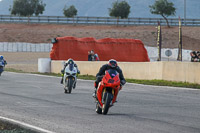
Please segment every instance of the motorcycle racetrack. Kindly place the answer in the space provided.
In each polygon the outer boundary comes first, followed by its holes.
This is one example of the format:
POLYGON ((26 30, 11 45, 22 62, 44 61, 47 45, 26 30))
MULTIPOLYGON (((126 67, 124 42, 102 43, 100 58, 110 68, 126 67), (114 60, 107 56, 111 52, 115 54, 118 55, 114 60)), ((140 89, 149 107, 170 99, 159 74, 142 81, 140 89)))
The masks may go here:
POLYGON ((63 87, 60 83, 60 78, 56 77, 44 76, 29 74, 24 74, 8 72, 4 72, 0 78, 0 116, 9 118, 57 133, 102 133, 100 132, 109 133, 179 133, 200 133, 200 90, 182 88, 168 87, 161 87, 131 84, 126 84, 119 93, 117 100, 118 102, 114 104, 114 106, 110 108, 107 115, 100 115, 95 112, 95 102, 92 96, 94 90, 93 81, 82 80, 78 80, 76 89, 73 89, 71 94, 65 94, 63 87))

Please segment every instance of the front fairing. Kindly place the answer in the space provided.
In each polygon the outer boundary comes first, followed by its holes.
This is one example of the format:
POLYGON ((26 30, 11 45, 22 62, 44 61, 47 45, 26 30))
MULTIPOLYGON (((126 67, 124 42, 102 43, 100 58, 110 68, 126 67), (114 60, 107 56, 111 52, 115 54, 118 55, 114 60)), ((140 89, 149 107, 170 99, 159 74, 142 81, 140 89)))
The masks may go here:
POLYGON ((72 65, 68 65, 65 69, 65 75, 68 76, 74 76, 72 77, 76 76, 77 72, 76 66, 75 68, 73 64, 73 67, 72 65))
POLYGON ((106 87, 114 87, 120 85, 119 73, 110 71, 106 71, 106 73, 102 80, 104 82, 100 82, 106 87))
POLYGON ((112 75, 113 73, 109 71, 106 71, 106 72, 98 88, 97 93, 97 97, 98 101, 102 108, 103 105, 102 100, 102 94, 106 92, 111 93, 112 93, 114 97, 112 101, 113 104, 116 100, 117 95, 118 95, 120 84, 119 73, 115 73, 115 75, 112 75))
POLYGON ((65 87, 68 86, 68 78, 70 78, 70 77, 74 80, 75 80, 76 83, 77 77, 76 78, 77 72, 77 68, 73 66, 72 68, 69 64, 65 69, 64 74, 64 85, 65 87), (70 67, 71 67, 71 68, 70 69, 70 67))

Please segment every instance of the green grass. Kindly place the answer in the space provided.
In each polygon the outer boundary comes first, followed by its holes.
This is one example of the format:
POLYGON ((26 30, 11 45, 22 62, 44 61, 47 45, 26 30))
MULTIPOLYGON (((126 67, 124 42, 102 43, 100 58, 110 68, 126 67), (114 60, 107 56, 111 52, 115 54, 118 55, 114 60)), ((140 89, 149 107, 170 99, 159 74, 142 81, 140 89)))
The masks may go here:
POLYGON ((78 79, 91 80, 96 80, 96 77, 91 75, 78 75, 78 79))
POLYGON ((61 74, 51 73, 45 73, 33 72, 29 72, 32 74, 38 74, 43 75, 52 76, 61 77, 61 74))
POLYGON ((11 124, 7 122, 1 121, 0 122, 0 133, 38 133, 36 132, 25 129, 22 128, 16 125, 11 124))
POLYGON ((161 86, 165 86, 180 87, 191 88, 200 89, 200 84, 197 84, 185 82, 177 82, 173 81, 159 80, 142 80, 130 79, 126 79, 127 82, 132 83, 142 84, 149 85, 161 86))
POLYGON ((25 72, 24 71, 11 68, 6 68, 3 70, 11 72, 23 73, 27 73, 25 72))
MULTIPOLYGON (((129 83, 134 83, 147 85, 164 86, 181 87, 189 88, 200 89, 200 84, 197 84, 185 82, 177 82, 173 81, 159 80, 143 80, 131 79, 127 79, 125 80, 129 83)), ((90 80, 94 80, 96 79, 95 76, 89 75, 78 75, 78 79, 90 80)), ((61 77, 61 74, 49 73, 43 73, 35 72, 31 74, 36 74, 45 75, 54 76, 61 77)), ((5 71, 13 72, 24 73, 31 73, 29 72, 23 72, 22 70, 18 70, 10 68, 6 68, 5 71)))

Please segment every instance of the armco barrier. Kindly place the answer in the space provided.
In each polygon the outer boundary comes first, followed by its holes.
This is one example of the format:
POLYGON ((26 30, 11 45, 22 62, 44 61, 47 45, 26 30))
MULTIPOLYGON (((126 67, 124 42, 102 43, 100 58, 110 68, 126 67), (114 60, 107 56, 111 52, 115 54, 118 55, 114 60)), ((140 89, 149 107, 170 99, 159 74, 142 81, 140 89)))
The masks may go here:
MULTIPOLYGON (((135 18, 119 19, 111 17, 99 17, 81 16, 71 17, 71 18, 63 16, 37 16, 25 17, 21 16, 5 15, 0 15, 0 22, 19 23, 39 23, 66 24, 87 24, 106 25, 149 25, 153 25, 157 26, 157 22, 160 21, 161 25, 167 25, 165 20, 162 18, 135 18)), ((200 26, 200 19, 181 19, 183 25, 190 26, 200 26)), ((174 26, 178 26, 179 24, 179 18, 168 18, 169 25, 174 26)))
MULTIPOLYGON (((118 62, 118 64, 121 68, 123 71, 125 78, 134 79, 142 79, 151 80, 155 79, 173 81, 180 81, 185 82, 196 83, 200 84, 200 73, 199 69, 200 67, 200 63, 188 62, 118 62)), ((80 61, 76 61, 77 64, 79 69, 83 75, 87 74, 89 75, 93 75, 95 76, 101 66, 108 62, 96 62, 80 61)), ((60 72, 63 67, 63 61, 51 61, 51 72, 56 73, 60 73, 60 72)))

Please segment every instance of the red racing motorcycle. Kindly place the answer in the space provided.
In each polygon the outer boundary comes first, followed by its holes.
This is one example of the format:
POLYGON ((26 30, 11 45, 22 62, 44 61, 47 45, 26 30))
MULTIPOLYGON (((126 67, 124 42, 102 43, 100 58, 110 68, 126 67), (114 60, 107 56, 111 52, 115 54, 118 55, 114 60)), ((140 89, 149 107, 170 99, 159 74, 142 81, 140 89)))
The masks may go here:
POLYGON ((104 76, 103 76, 102 80, 99 84, 97 89, 96 104, 96 111, 98 114, 102 114, 106 115, 109 109, 116 101, 117 96, 120 89, 121 89, 120 82, 119 74, 116 70, 112 69, 106 71, 104 76))

